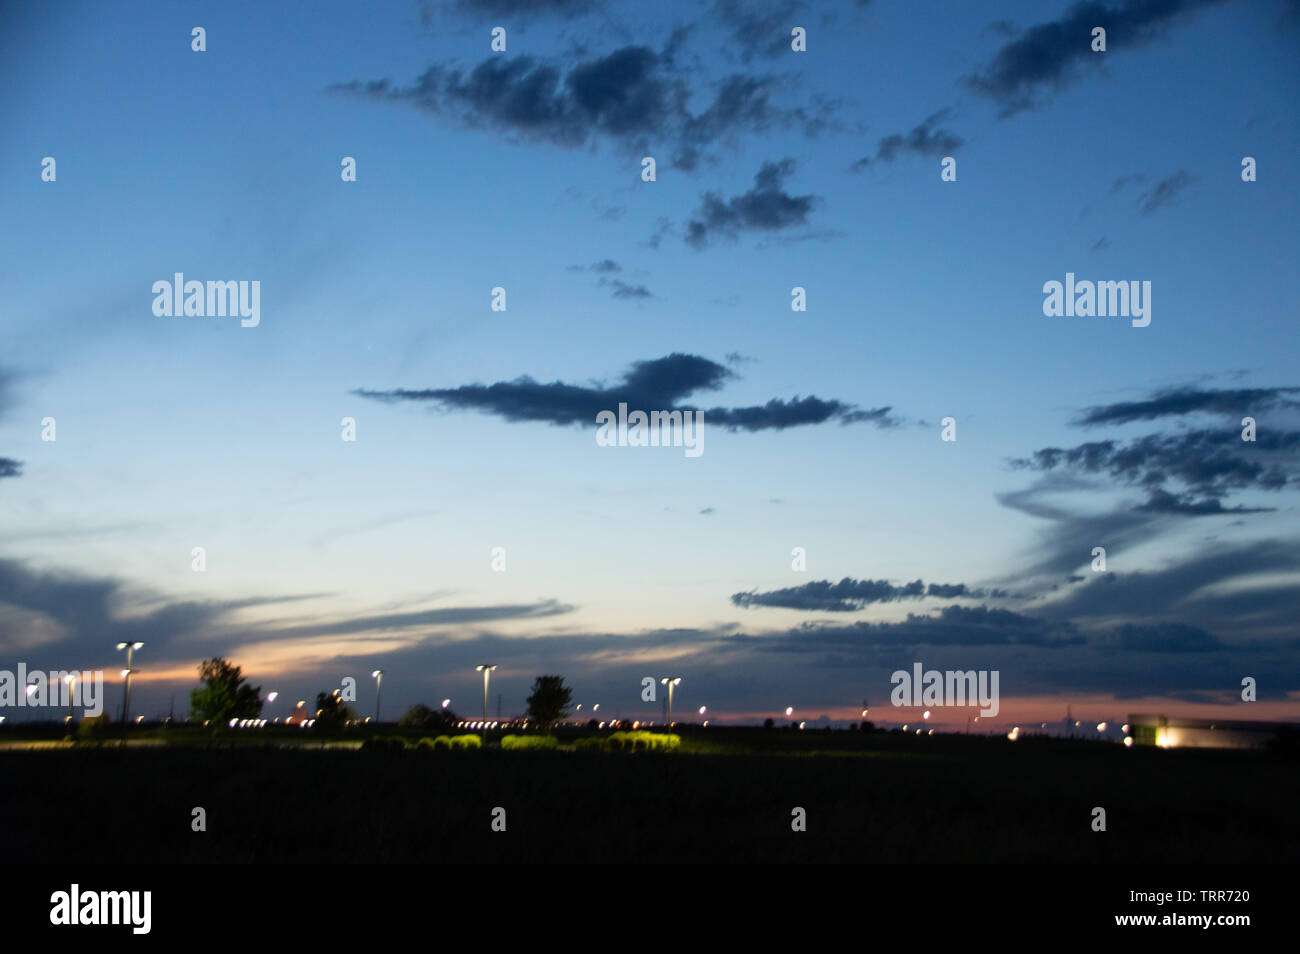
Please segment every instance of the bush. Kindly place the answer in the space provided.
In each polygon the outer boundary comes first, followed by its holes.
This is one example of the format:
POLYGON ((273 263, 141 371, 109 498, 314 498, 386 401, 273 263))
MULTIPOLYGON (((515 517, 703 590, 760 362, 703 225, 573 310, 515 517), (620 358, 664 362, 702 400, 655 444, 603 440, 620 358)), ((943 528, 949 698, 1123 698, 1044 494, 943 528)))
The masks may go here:
POLYGON ((515 750, 531 749, 536 750, 552 750, 558 747, 558 739, 550 735, 506 735, 501 738, 500 742, 502 749, 515 750))
POLYGON ((416 743, 416 748, 420 750, 434 750, 437 746, 437 740, 430 737, 423 737, 416 743))
POLYGON ((81 741, 100 741, 109 734, 110 720, 107 713, 101 713, 100 715, 81 719, 77 727, 77 739, 81 741))
POLYGON ((668 733, 654 733, 647 731, 642 730, 627 732, 621 731, 613 733, 608 740, 610 748, 617 751, 672 751, 677 749, 680 745, 681 740, 679 735, 668 733))
POLYGON ((584 738, 577 739, 573 744, 574 750, 598 750, 603 751, 609 748, 606 739, 598 736, 593 736, 584 738))
POLYGON ((450 749, 451 745, 451 740, 449 736, 444 735, 440 735, 433 740, 433 745, 434 749, 450 749))
POLYGON ((480 749, 482 746, 482 739, 479 735, 473 734, 464 734, 450 737, 450 744, 453 749, 480 749))

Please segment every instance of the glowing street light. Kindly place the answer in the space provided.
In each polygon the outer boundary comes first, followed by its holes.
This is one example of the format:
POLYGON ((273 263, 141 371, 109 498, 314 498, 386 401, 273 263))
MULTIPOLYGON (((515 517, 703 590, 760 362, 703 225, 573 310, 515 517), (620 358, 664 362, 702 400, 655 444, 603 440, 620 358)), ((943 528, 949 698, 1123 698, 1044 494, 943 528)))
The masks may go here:
POLYGON ((127 723, 129 712, 129 701, 132 670, 132 656, 134 651, 143 647, 144 643, 139 641, 133 642, 118 642, 115 647, 120 651, 125 650, 127 655, 126 660, 126 666, 122 671, 125 682, 123 712, 122 720, 124 728, 127 723))
POLYGON ((496 669, 497 665, 481 664, 475 667, 477 671, 482 671, 484 680, 483 711, 483 718, 486 723, 487 717, 488 691, 489 690, 490 672, 496 669))
POLYGON ((668 685, 668 705, 667 716, 670 726, 672 721, 672 711, 673 693, 674 687, 678 685, 682 681, 682 677, 665 677, 661 679, 661 684, 668 685))
POLYGON ((68 687, 68 721, 71 722, 73 715, 73 697, 74 687, 78 677, 74 674, 69 674, 65 677, 65 681, 68 687))
POLYGON ((278 696, 278 691, 273 691, 267 694, 266 701, 269 704, 274 702, 278 696))
POLYGON ((785 711, 786 718, 792 716, 794 710, 793 706, 788 706, 785 711))
POLYGON ((377 669, 371 672, 371 676, 377 680, 377 689, 376 708, 375 721, 379 722, 380 704, 382 689, 382 676, 385 672, 381 669, 377 669))

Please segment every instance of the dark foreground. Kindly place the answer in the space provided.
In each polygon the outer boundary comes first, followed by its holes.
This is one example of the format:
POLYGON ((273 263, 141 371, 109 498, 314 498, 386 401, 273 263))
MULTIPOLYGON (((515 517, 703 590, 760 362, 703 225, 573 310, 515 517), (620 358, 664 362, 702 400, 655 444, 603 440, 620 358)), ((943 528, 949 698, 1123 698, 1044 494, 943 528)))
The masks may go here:
POLYGON ((112 745, 0 753, 0 808, 10 857, 78 862, 701 862, 1046 862, 1050 863, 1289 862, 1300 861, 1300 765, 1293 756, 1239 751, 1129 750, 1099 743, 973 738, 836 733, 834 739, 708 730, 672 754, 583 751, 372 751, 217 744, 122 749, 112 745), (791 831, 793 808, 806 809, 807 831, 791 831), (191 831, 193 808, 206 809, 206 832, 191 831), (1092 831, 1093 807, 1106 809, 1106 832, 1092 831), (495 807, 505 808, 506 831, 490 828, 495 807))

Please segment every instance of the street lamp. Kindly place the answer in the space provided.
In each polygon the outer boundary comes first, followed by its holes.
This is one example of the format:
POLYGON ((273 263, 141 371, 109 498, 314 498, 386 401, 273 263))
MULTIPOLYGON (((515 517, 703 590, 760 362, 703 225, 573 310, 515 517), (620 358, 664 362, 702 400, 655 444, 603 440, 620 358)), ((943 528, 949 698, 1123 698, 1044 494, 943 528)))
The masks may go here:
POLYGON ((123 714, 122 719, 124 731, 128 720, 129 710, 129 698, 131 682, 131 676, 133 672, 131 665, 133 652, 143 647, 144 643, 139 641, 133 642, 117 642, 116 647, 118 651, 126 650, 126 667, 121 671, 125 681, 124 692, 123 714))
POLYGON ((379 723, 380 704, 382 688, 382 676, 385 672, 381 669, 375 669, 371 674, 377 681, 376 713, 375 718, 376 723, 379 723))
POLYGON ((73 717, 73 699, 74 687, 78 677, 74 674, 69 674, 64 678, 68 688, 68 721, 70 724, 73 717))
POLYGON ((661 684, 668 685, 668 710, 667 714, 670 727, 672 723, 672 709, 673 693, 674 687, 682 681, 682 677, 665 677, 661 679, 661 684))
POLYGON ((483 719, 486 724, 487 717, 487 707, 490 672, 496 669, 497 665, 481 664, 475 667, 477 671, 482 671, 484 680, 483 711, 483 719))

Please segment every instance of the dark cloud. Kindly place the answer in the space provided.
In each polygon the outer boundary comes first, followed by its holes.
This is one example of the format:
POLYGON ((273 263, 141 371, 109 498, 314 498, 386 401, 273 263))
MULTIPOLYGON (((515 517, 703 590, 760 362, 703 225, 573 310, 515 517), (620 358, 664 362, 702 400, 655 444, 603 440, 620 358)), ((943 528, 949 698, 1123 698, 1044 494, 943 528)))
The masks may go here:
POLYGON ((895 585, 885 580, 859 580, 846 577, 837 583, 818 581, 767 592, 750 591, 733 594, 730 602, 741 607, 777 607, 809 611, 854 612, 873 604, 928 597, 951 599, 962 597, 977 598, 1001 598, 1009 595, 1003 590, 988 591, 970 588, 965 584, 946 584, 932 583, 927 586, 919 579, 903 585, 895 585))
POLYGON ((791 50, 791 29, 802 24, 794 18, 807 6, 803 0, 717 0, 712 8, 715 22, 728 25, 739 49, 743 60, 747 62, 756 56, 775 57, 791 50))
POLYGON ((1263 429, 1254 443, 1241 441, 1240 428, 1226 427, 1222 429, 1198 429, 1166 435, 1149 435, 1126 441, 1109 440, 1089 442, 1069 448, 1050 447, 1037 450, 1030 457, 1010 460, 1012 468, 1046 472, 1058 470, 1076 474, 1106 475, 1127 484, 1143 488, 1152 494, 1145 508, 1190 514, 1222 512, 1217 502, 1232 491, 1251 490, 1279 491, 1286 486, 1300 450, 1300 432, 1263 429), (1185 489, 1160 495, 1169 481, 1183 484, 1185 489))
POLYGON ((616 299, 647 299, 655 297, 644 285, 638 284, 634 285, 618 279, 611 279, 602 277, 597 284, 603 287, 613 288, 612 297, 616 299))
MULTIPOLYGON (((0 417, 4 416, 10 409, 13 403, 13 385, 17 378, 16 374, 0 366, 0 417)), ((23 462, 8 457, 0 456, 0 479, 21 476, 23 462)))
MULTIPOLYGON (((1037 610, 1046 617, 1081 621, 1122 619, 1156 621, 1195 620, 1197 625, 1222 629, 1238 638, 1271 639, 1294 634, 1294 620, 1300 609, 1300 586, 1293 582, 1269 582, 1293 573, 1300 564, 1300 542, 1268 539, 1233 543, 1216 543, 1164 565, 1137 564, 1123 555, 1133 548, 1100 537, 1091 545, 1107 545, 1109 573, 1084 572, 1089 581, 1062 592, 1037 610)), ((1089 549, 1082 549, 1079 564, 1088 563, 1089 549)))
POLYGON ((1186 652, 1214 652, 1224 648, 1222 643, 1214 636, 1200 627, 1182 624, 1163 623, 1145 625, 1125 624, 1117 628, 1109 639, 1110 643, 1119 649, 1143 652, 1177 653, 1186 652))
MULTIPOLYGON (((352 393, 379 401, 432 403, 451 410, 476 410, 512 421, 539 421, 557 425, 594 424, 598 412, 614 410, 624 401, 630 410, 698 410, 679 402, 700 391, 716 391, 737 374, 724 366, 695 355, 676 353, 664 357, 635 362, 620 382, 610 387, 573 385, 562 382, 540 383, 526 376, 508 382, 443 389, 373 391, 360 388, 352 393)), ((846 424, 866 422, 884 428, 897 424, 887 408, 864 410, 837 400, 824 400, 812 396, 770 400, 766 405, 736 408, 716 407, 704 411, 708 423, 731 430, 757 431, 820 423, 834 419, 846 424)))
POLYGON ((850 167, 851 171, 860 171, 875 162, 892 162, 903 152, 925 157, 942 157, 954 154, 965 141, 947 130, 936 127, 951 114, 951 109, 943 109, 930 116, 906 134, 892 134, 879 140, 875 157, 862 157, 850 167))
POLYGON ((774 231, 806 224, 809 213, 820 200, 814 195, 792 196, 783 190, 784 180, 794 172, 795 161, 788 158, 777 162, 765 162, 755 176, 755 187, 749 191, 725 200, 713 192, 704 193, 694 219, 688 223, 685 241, 697 249, 703 249, 719 235, 734 241, 742 231, 774 231))
POLYGON ((1043 105, 1046 100, 1045 90, 1061 90, 1076 80, 1086 64, 1099 69, 1111 53, 1095 53, 1091 48, 1093 27, 1105 28, 1108 51, 1144 46, 1168 32, 1173 26, 1197 10, 1220 3, 1225 0, 1123 0, 1114 6, 1087 0, 1069 7, 1061 18, 1023 30, 1000 49, 985 69, 965 81, 970 88, 1000 103, 1002 118, 1043 105))
POLYGON ((864 648, 895 646, 1027 646, 1053 648, 1084 645, 1086 640, 1071 623, 1036 618, 1006 610, 983 606, 969 607, 947 606, 936 615, 924 616, 909 614, 903 622, 861 623, 846 625, 807 623, 789 632, 788 637, 774 642, 769 648, 778 651, 824 650, 832 645, 857 645, 864 648))
POLYGON ((1221 426, 1182 429, 1124 440, 1113 439, 1085 442, 1069 448, 1051 447, 1035 450, 1029 457, 1009 460, 1012 469, 1074 475, 1103 475, 1144 490, 1148 499, 1136 508, 1146 513, 1191 516, 1261 512, 1269 508, 1224 505, 1223 498, 1238 491, 1279 491, 1298 482, 1295 473, 1300 460, 1300 431, 1274 426, 1258 428, 1254 441, 1242 441, 1241 418, 1277 410, 1295 411, 1300 404, 1288 397, 1300 388, 1212 389, 1181 387, 1157 391, 1144 400, 1089 407, 1072 423, 1086 427, 1180 418, 1197 413, 1227 418, 1221 426))
POLYGON ((574 608, 553 599, 514 605, 452 606, 299 622, 289 625, 268 623, 253 627, 238 622, 235 614, 248 608, 312 600, 325 594, 311 594, 218 601, 170 600, 133 588, 114 578, 35 569, 19 561, 0 558, 0 651, 35 655, 57 652, 69 666, 101 666, 110 661, 116 642, 143 641, 149 648, 149 660, 159 663, 190 660, 209 653, 222 653, 251 642, 325 636, 378 634, 434 626, 458 626, 515 619, 538 619, 571 613, 574 608))
POLYGON ((588 266, 573 265, 568 268, 572 271, 587 271, 595 273, 608 274, 621 272, 622 268, 614 261, 610 259, 607 259, 593 263, 588 266))
POLYGON ((1191 176, 1182 169, 1172 175, 1162 180, 1149 190, 1141 195, 1138 200, 1139 209, 1143 214, 1150 215, 1161 208, 1174 202, 1177 198, 1192 182, 1191 176))
POLYGON ((628 152, 666 156, 681 168, 694 169, 715 143, 730 142, 740 134, 795 127, 812 136, 829 126, 834 105, 814 97, 811 106, 779 107, 771 99, 785 87, 777 76, 729 75, 712 85, 712 98, 701 112, 691 112, 687 103, 700 94, 698 80, 678 71, 672 60, 672 41, 662 54, 646 46, 627 46, 602 57, 581 61, 567 70, 529 57, 490 56, 468 72, 434 64, 411 85, 402 87, 387 79, 334 84, 327 91, 409 106, 451 120, 469 128, 489 128, 572 149, 604 138, 628 152))
POLYGON ((1141 401, 1116 403, 1090 407, 1072 423, 1081 426, 1112 425, 1186 415, 1201 412, 1225 415, 1239 420, 1242 416, 1258 416, 1261 412, 1283 408, 1300 409, 1300 402, 1289 399, 1287 395, 1300 393, 1300 387, 1284 387, 1245 389, 1204 389, 1189 387, 1179 387, 1157 391, 1141 401))

